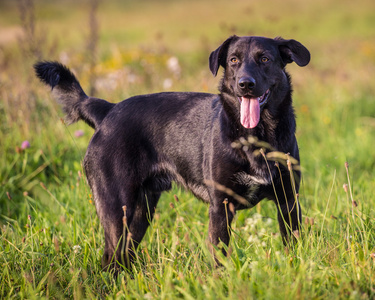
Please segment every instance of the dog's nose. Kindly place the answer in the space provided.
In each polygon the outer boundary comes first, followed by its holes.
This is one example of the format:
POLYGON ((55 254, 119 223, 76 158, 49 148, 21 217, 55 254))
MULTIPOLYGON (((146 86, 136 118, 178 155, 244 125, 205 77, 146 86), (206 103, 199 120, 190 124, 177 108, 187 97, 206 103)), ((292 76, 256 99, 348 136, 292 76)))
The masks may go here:
POLYGON ((239 88, 242 90, 252 90, 255 86, 256 82, 254 78, 250 77, 243 77, 239 79, 238 84, 239 88))

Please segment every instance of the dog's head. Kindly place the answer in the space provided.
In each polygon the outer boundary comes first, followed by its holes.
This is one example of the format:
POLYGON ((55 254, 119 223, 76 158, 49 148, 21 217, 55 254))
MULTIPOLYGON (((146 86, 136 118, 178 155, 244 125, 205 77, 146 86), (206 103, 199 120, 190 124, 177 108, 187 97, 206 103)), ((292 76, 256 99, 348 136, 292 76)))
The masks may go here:
POLYGON ((287 76, 284 70, 286 64, 293 62, 300 66, 304 66, 308 64, 310 60, 310 53, 302 44, 294 40, 285 40, 281 38, 277 38, 273 39, 261 37, 244 37, 232 36, 225 41, 220 47, 211 53, 209 60, 210 69, 215 77, 221 65, 225 70, 223 81, 223 87, 232 97, 233 104, 240 108, 240 120, 242 125, 246 128, 254 128, 259 124, 261 110, 266 106, 269 101, 281 101, 280 97, 285 90, 285 86, 289 86, 287 76))

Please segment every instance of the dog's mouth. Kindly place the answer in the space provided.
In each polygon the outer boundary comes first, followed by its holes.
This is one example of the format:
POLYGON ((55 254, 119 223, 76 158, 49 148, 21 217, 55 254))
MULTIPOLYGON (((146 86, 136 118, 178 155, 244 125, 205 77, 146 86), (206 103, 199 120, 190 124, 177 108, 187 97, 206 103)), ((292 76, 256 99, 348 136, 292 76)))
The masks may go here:
POLYGON ((264 94, 258 97, 252 97, 246 96, 238 97, 241 107, 241 111, 240 109, 241 114, 240 119, 242 125, 246 128, 254 128, 258 125, 260 118, 260 114, 261 110, 267 102, 270 94, 269 88, 264 94))

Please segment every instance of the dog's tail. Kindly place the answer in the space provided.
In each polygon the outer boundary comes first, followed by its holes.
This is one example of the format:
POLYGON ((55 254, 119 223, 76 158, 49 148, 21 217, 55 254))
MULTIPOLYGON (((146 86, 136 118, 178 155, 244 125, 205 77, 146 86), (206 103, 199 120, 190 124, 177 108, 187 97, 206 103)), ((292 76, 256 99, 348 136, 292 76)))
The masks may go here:
POLYGON ((104 100, 87 96, 81 87, 80 84, 72 72, 65 66, 58 62, 53 62, 43 61, 35 64, 34 67, 36 74, 41 81, 47 85, 51 86, 53 94, 56 99, 61 105, 66 115, 65 120, 69 124, 82 120, 92 127, 96 129, 115 104, 110 103, 104 100))

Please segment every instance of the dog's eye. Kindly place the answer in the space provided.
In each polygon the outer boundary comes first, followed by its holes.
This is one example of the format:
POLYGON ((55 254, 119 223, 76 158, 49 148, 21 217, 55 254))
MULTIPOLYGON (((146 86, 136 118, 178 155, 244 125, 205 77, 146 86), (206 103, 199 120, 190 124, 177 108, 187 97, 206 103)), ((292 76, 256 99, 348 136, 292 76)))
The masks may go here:
POLYGON ((233 57, 233 59, 232 57, 230 61, 233 63, 237 63, 238 61, 239 60, 235 57, 233 57))
POLYGON ((261 57, 261 62, 263 62, 264 63, 269 61, 269 58, 268 58, 264 56, 265 57, 261 57))

